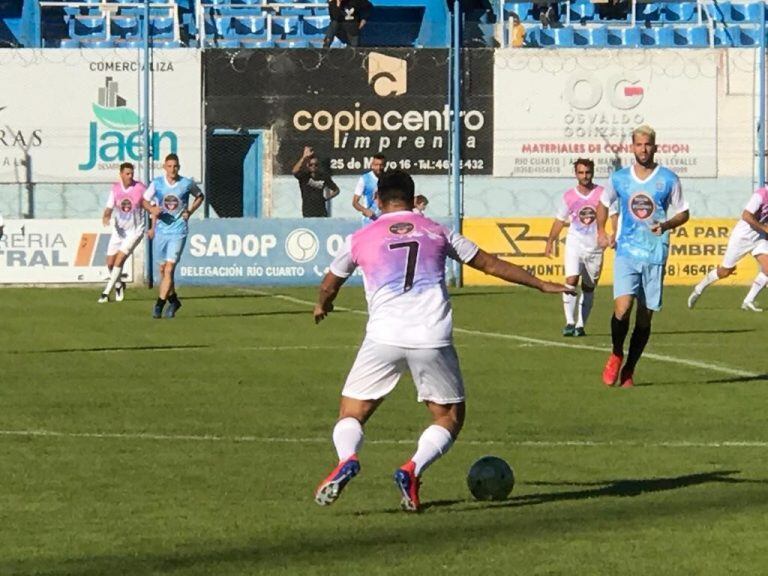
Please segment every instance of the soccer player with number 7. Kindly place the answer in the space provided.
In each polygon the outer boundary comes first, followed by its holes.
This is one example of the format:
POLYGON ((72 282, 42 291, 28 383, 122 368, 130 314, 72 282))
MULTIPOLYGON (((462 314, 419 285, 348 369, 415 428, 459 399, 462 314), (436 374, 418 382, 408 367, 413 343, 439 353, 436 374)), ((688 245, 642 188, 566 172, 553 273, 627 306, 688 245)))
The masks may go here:
POLYGON ((418 511, 420 478, 427 467, 449 450, 461 430, 465 412, 464 388, 457 355, 452 343, 452 313, 445 281, 445 262, 448 257, 506 281, 535 288, 545 293, 562 294, 572 288, 538 279, 519 267, 487 253, 463 236, 414 211, 414 182, 408 173, 397 170, 383 174, 379 181, 377 202, 382 213, 377 220, 349 236, 321 284, 313 315, 317 324, 333 310, 333 303, 342 285, 357 267, 362 268, 369 313, 366 335, 342 391, 339 416, 333 431, 333 440, 339 460, 338 465, 321 483, 315 493, 316 503, 323 505, 334 503, 345 487, 360 471, 358 455, 363 442, 363 426, 395 386, 407 367, 416 385, 419 401, 425 403, 433 418, 433 424, 422 433, 414 455, 394 473, 394 479, 401 496, 401 507, 407 511, 418 511))

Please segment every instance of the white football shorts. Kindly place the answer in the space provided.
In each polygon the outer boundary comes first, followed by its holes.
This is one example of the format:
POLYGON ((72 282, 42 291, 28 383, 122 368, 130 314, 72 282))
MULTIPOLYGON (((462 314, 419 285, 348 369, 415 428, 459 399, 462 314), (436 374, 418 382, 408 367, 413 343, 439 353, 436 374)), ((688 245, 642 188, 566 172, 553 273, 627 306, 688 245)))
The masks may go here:
POLYGON ((127 255, 130 255, 143 238, 144 232, 143 228, 142 229, 134 230, 120 232, 116 230, 112 232, 107 250, 107 256, 112 256, 120 252, 127 255))
POLYGON ((584 249, 575 244, 567 243, 565 250, 565 277, 581 276, 583 283, 588 286, 596 286, 601 273, 603 262, 603 250, 584 249))
POLYGON ((759 236, 755 233, 745 234, 740 233, 735 227, 730 236, 721 266, 724 268, 735 268, 739 260, 749 253, 755 256, 762 254, 768 254, 768 240, 759 236))
POLYGON ((378 343, 366 339, 362 344, 342 391, 342 396, 360 400, 374 400, 384 397, 394 389, 406 368, 410 371, 416 387, 419 402, 428 401, 440 404, 454 404, 464 401, 465 395, 458 357, 452 345, 436 348, 406 348, 378 343))

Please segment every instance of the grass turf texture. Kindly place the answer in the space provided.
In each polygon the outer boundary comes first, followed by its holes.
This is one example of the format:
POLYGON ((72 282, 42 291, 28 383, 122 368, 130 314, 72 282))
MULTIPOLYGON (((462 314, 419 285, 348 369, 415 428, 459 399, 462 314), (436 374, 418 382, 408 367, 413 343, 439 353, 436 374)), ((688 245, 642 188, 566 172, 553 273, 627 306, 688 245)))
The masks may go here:
MULTIPOLYGON (((412 452, 420 432, 429 422, 427 411, 417 403, 410 379, 406 377, 368 425, 361 472, 334 506, 322 509, 312 502, 313 489, 336 463, 330 439, 340 388, 364 331, 364 315, 335 312, 320 326, 313 325, 309 306, 274 295, 313 301, 314 289, 235 290, 183 289, 184 307, 175 320, 151 320, 153 292, 133 288, 122 304, 96 305, 97 290, 0 289, 2 385, 0 389, 0 575, 124 575, 381 574, 758 574, 764 572, 768 502, 768 434, 765 427, 765 317, 737 309, 746 288, 709 289, 693 313, 684 307, 688 289, 667 288, 665 310, 656 317, 649 352, 742 370, 740 375, 649 359, 640 361, 633 390, 607 389, 599 382, 609 343, 610 288, 600 289, 586 338, 563 340, 560 299, 521 289, 464 289, 454 294, 454 323, 459 328, 606 348, 606 352, 553 347, 462 332, 455 334, 469 395, 465 431, 450 453, 427 472, 422 492, 427 510, 417 516, 400 513, 391 474, 412 452), (514 466, 517 482, 510 500, 498 503, 472 502, 464 478, 471 463, 484 454, 500 455, 514 466), (29 435, 22 431, 54 431, 58 436, 29 435), (724 441, 754 444, 717 446, 724 441)), ((361 289, 344 289, 337 304, 359 310, 365 307, 361 289)))

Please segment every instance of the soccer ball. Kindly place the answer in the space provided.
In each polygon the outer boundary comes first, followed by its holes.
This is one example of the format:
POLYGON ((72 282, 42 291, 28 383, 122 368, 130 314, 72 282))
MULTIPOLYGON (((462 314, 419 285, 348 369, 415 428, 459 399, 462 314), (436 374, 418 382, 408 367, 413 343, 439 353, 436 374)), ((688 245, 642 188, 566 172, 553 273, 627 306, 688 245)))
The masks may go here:
POLYGON ((467 482, 470 491, 477 500, 487 500, 496 501, 505 500, 511 492, 514 485, 514 474, 512 469, 506 461, 494 456, 484 456, 475 462, 468 471, 467 482))

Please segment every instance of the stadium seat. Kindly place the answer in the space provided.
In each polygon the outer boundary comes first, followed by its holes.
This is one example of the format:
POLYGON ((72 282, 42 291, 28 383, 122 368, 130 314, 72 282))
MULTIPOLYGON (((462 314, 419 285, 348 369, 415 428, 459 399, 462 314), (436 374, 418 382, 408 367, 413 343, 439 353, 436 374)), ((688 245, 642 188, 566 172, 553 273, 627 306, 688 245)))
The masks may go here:
POLYGON ((555 41, 554 32, 552 28, 539 28, 537 36, 538 46, 543 47, 555 47, 555 41))
POLYGON ((303 36, 310 38, 314 36, 319 36, 324 37, 326 31, 330 23, 330 18, 326 16, 310 16, 302 18, 302 30, 303 36))
POLYGON ((754 15, 756 23, 759 12, 759 7, 758 2, 746 3, 733 2, 735 3, 731 3, 730 17, 729 21, 736 22, 746 22, 750 21, 750 17, 754 15), (749 9, 754 6, 757 10, 751 10, 749 9))
POLYGON ((661 20, 662 14, 661 3, 650 2, 648 3, 637 3, 635 13, 636 17, 636 21, 641 23, 646 21, 657 22, 661 20))
POLYGON ((706 3, 704 4, 708 17, 715 22, 731 22, 731 16, 732 10, 730 1, 723 0, 716 3, 706 3))
POLYGON ((580 0, 576 0, 574 3, 570 4, 570 16, 571 22, 578 21, 591 21, 595 19, 596 13, 594 4, 590 1, 580 0))
POLYGON ((671 27, 659 26, 660 27, 646 28, 640 28, 640 46, 671 47, 675 46, 675 36, 674 31, 671 27))
POLYGON ((532 47, 541 47, 540 33, 542 29, 538 26, 526 28, 525 37, 525 45, 532 47))
POLYGON ((705 47, 709 46, 708 27, 701 25, 703 26, 697 26, 685 27, 686 45, 690 47, 705 47))
POLYGON ((607 27, 603 26, 598 26, 600 27, 589 28, 588 31, 589 46, 597 48, 601 48, 607 46, 607 27))
POLYGON ((670 23, 693 22, 696 18, 696 14, 697 6, 695 2, 665 2, 662 7, 662 20, 670 23))
POLYGON ((267 21, 266 17, 262 16, 240 16, 232 18, 231 27, 234 34, 238 36, 263 37, 267 35, 266 25, 267 21))
POLYGON ((574 46, 574 33, 571 27, 552 28, 554 38, 554 42, 555 46, 560 47, 566 48, 574 46))
POLYGON ((231 49, 235 49, 240 48, 240 40, 232 38, 221 38, 216 41, 216 46, 220 48, 231 49))
POLYGON ((739 46, 746 47, 757 47, 760 43, 760 33, 758 28, 747 26, 745 27, 740 27, 739 32, 739 46))
POLYGON ((104 38, 84 38, 80 40, 80 48, 111 48, 115 46, 112 40, 108 40, 104 38))
POLYGON ((726 28, 722 26, 718 26, 714 31, 714 45, 722 47, 736 47, 740 45, 739 43, 741 39, 741 29, 737 26, 730 26, 726 28))
POLYGON ((69 22, 69 36, 74 39, 80 39, 106 36, 106 29, 105 20, 102 16, 97 17, 87 16, 78 16, 73 18, 69 22))
POLYGON ((174 40, 174 21, 173 17, 167 16, 165 17, 155 17, 150 19, 149 30, 150 35, 155 41, 160 40, 174 40))
POLYGON ((312 9, 308 7, 294 6, 288 7, 281 7, 279 10, 279 14, 283 16, 292 16, 296 17, 305 16, 312 16, 313 14, 312 9))
POLYGON ((251 48, 255 49, 262 48, 275 48, 275 42, 271 40, 263 39, 255 39, 243 38, 240 42, 241 47, 246 48, 251 48))
POLYGON ((205 29, 208 33, 219 38, 224 38, 231 37, 233 34, 231 30, 231 22, 232 18, 228 16, 214 16, 212 22, 213 26, 213 30, 205 29))
POLYGON ((625 48, 632 48, 640 46, 640 29, 636 27, 609 27, 607 30, 607 36, 606 45, 610 47, 625 48))
POLYGON ((505 2, 503 8, 505 21, 507 21, 512 13, 517 14, 522 22, 527 22, 535 21, 532 15, 533 6, 533 2, 505 2))
POLYGON ((153 41, 153 47, 155 48, 166 49, 177 48, 181 47, 181 43, 176 40, 172 40, 164 39, 166 40, 153 41))
POLYGON ((144 44, 143 40, 137 39, 129 39, 131 40, 117 41, 115 43, 115 47, 122 48, 135 49, 139 49, 143 48, 144 44))
POLYGON ((113 16, 110 22, 111 30, 111 34, 116 37, 122 39, 136 38, 142 36, 142 32, 139 19, 128 16, 113 16))
POLYGON ((60 40, 60 48, 75 49, 80 47, 80 42, 76 39, 69 38, 65 38, 60 40))
POLYGON ((292 17, 274 16, 276 17, 272 17, 272 34, 275 36, 288 38, 296 36, 299 34, 298 18, 292 17))
POLYGON ((261 16, 264 12, 261 6, 257 5, 227 5, 225 6, 221 6, 217 11, 218 14, 225 16, 261 16))

